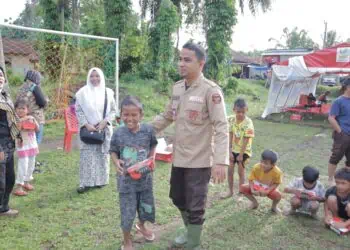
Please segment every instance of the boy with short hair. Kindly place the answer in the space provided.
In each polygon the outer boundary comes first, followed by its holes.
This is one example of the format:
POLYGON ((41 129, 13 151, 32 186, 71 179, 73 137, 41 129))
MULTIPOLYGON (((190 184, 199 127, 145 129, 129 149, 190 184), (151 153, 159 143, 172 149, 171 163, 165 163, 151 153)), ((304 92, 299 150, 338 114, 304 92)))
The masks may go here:
POLYGON ((251 171, 248 179, 250 184, 244 184, 240 186, 240 192, 246 196, 252 203, 250 207, 252 209, 258 208, 258 203, 255 196, 267 197, 273 201, 272 204, 271 211, 275 213, 281 213, 277 206, 281 199, 281 194, 278 190, 278 186, 281 185, 283 172, 277 167, 276 163, 278 158, 277 153, 271 150, 265 150, 262 154, 260 163, 256 164, 251 171))
POLYGON ((228 179, 229 189, 228 193, 222 196, 223 199, 227 198, 232 197, 233 193, 234 179, 234 168, 236 164, 238 165, 239 183, 240 187, 245 181, 245 167, 249 160, 252 155, 252 143, 254 136, 254 126, 252 121, 246 114, 248 111, 248 106, 245 100, 239 97, 234 103, 233 108, 234 115, 229 118, 229 125, 230 149, 232 152, 230 155, 230 165, 228 168, 228 179))
POLYGON ((291 206, 291 210, 285 213, 287 215, 294 214, 298 210, 301 212, 309 213, 312 217, 316 218, 317 213, 320 205, 320 202, 324 202, 324 197, 325 193, 324 186, 318 181, 319 177, 319 171, 311 166, 307 166, 303 168, 302 177, 294 179, 283 191, 294 195, 290 201, 291 206))
POLYGON ((325 215, 325 221, 324 219, 326 225, 331 225, 336 228, 350 228, 350 172, 348 168, 343 168, 338 170, 335 175, 335 179, 336 185, 332 187, 327 190, 325 195, 326 199, 324 207, 325 215), (334 221, 332 217, 339 217, 342 221, 334 221))

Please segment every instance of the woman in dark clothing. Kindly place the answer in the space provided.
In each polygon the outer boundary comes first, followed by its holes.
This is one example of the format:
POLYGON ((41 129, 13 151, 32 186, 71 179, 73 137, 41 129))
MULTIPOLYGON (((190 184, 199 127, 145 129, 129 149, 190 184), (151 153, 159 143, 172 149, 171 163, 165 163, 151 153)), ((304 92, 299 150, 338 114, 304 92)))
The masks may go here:
POLYGON ((14 158, 13 156, 15 148, 15 140, 21 140, 20 132, 17 126, 19 119, 16 114, 14 109, 13 104, 8 94, 4 90, 4 86, 6 82, 5 76, 3 68, 0 67, 0 216, 15 216, 18 214, 18 210, 10 209, 9 206, 9 201, 12 190, 15 183, 14 158))

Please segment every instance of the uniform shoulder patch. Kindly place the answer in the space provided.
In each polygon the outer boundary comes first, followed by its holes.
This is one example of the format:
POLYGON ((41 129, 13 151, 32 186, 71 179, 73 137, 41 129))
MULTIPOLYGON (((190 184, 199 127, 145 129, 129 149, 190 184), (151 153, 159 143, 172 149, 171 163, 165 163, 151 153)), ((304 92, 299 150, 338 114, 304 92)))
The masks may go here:
POLYGON ((213 93, 212 96, 212 102, 215 104, 220 104, 222 100, 221 95, 218 93, 213 93))

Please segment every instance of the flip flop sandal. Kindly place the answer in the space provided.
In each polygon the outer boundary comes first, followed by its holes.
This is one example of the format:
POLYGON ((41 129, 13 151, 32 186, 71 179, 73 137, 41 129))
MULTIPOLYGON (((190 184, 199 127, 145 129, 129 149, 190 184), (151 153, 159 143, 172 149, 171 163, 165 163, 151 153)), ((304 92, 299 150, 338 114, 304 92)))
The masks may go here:
POLYGON ((17 196, 27 196, 28 194, 28 193, 22 190, 16 190, 13 194, 17 196))
POLYGON ((138 232, 142 234, 142 235, 145 239, 147 241, 151 242, 155 240, 155 235, 153 232, 151 236, 147 236, 143 234, 139 226, 136 224, 135 227, 138 232))

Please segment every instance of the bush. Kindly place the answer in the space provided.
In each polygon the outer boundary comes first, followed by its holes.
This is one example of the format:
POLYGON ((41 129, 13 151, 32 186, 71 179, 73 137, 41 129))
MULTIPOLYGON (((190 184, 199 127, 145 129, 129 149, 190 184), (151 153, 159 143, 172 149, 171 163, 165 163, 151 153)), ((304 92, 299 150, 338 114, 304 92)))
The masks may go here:
POLYGON ((223 88, 224 92, 229 95, 237 92, 238 86, 239 86, 239 82, 237 78, 233 77, 230 77, 227 81, 226 85, 223 88))
POLYGON ((156 78, 156 74, 153 67, 152 63, 148 62, 150 63, 145 63, 141 65, 138 66, 139 77, 142 79, 154 79, 156 78))
POLYGON ((19 74, 13 73, 13 71, 9 69, 8 71, 7 69, 7 76, 9 84, 9 85, 14 86, 19 86, 24 82, 24 78, 23 76, 19 74))
POLYGON ((137 81, 138 79, 139 81, 139 77, 135 74, 129 73, 125 73, 121 76, 120 80, 124 82, 129 82, 127 83, 133 82, 133 83, 137 81))
POLYGON ((340 86, 336 86, 332 87, 322 85, 318 85, 316 91, 316 95, 318 96, 327 91, 330 91, 330 97, 336 98, 337 97, 342 94, 340 92, 341 87, 340 86))

